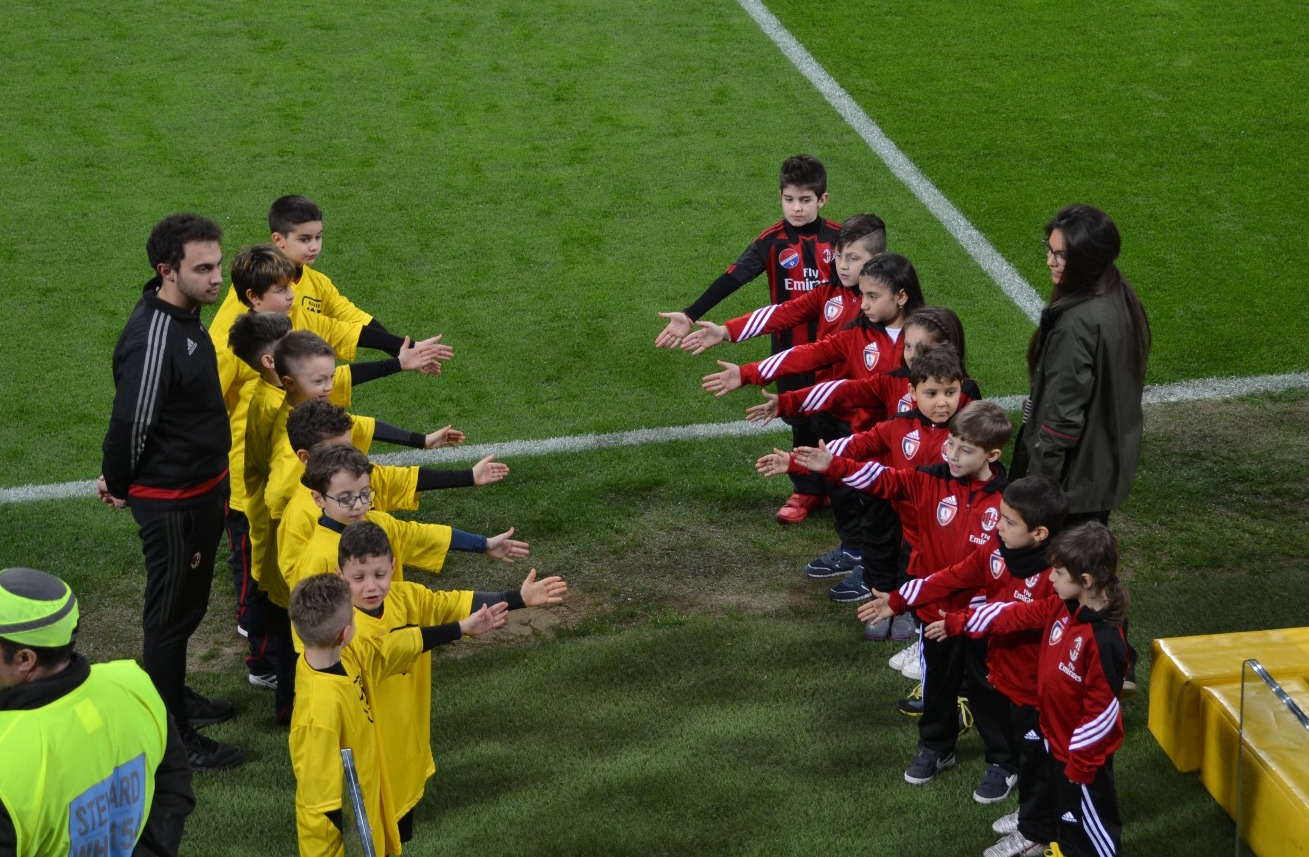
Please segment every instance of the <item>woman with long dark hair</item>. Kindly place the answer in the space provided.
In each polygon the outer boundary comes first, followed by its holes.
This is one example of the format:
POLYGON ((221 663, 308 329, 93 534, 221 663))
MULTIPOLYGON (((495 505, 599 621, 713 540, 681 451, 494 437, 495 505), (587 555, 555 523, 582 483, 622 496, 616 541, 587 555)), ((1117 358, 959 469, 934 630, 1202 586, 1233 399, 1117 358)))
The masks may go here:
POLYGON ((1150 326, 1139 297, 1115 264, 1122 242, 1112 218, 1093 206, 1077 204, 1064 208, 1045 226, 1047 262, 1055 288, 1027 348, 1030 390, 1009 476, 1040 475, 1055 479, 1070 496, 1070 524, 1094 519, 1104 523, 1130 492, 1138 462, 1143 422, 1141 401, 1151 340, 1150 326))

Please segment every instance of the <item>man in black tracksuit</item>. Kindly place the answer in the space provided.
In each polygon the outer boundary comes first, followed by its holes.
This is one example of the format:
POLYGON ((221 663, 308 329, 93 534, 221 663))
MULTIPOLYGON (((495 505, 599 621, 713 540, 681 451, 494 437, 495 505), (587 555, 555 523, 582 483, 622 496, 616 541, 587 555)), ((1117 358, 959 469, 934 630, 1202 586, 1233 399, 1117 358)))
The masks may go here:
POLYGON ((116 398, 103 446, 102 474, 97 485, 101 499, 112 506, 129 506, 138 526, 146 567, 143 620, 144 640, 143 665, 182 732, 192 767, 217 770, 241 763, 243 751, 201 735, 195 729, 232 717, 231 703, 205 699, 185 686, 187 643, 207 610, 215 556, 222 531, 228 491, 229 425, 219 383, 214 345, 200 321, 199 307, 216 302, 222 285, 220 231, 215 223, 192 213, 168 216, 154 227, 146 249, 156 275, 148 282, 119 339, 112 359, 116 398))

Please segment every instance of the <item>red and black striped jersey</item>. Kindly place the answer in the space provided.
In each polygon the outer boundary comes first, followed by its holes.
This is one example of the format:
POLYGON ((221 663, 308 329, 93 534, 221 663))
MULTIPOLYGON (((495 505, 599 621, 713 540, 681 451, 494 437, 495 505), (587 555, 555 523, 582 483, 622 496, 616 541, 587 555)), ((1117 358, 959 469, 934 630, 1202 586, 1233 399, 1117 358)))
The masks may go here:
MULTIPOLYGON (((694 321, 726 297, 763 273, 767 274, 771 304, 781 304, 836 281, 834 268, 835 242, 839 224, 820 216, 812 223, 798 229, 783 219, 760 233, 735 262, 685 312, 694 321)), ((772 349, 774 353, 796 345, 812 342, 818 337, 818 321, 812 320, 772 334, 772 349)))
POLYGON ((1089 784, 1122 742, 1124 733, 1119 701, 1127 660, 1127 647, 1121 628, 1110 625, 1102 612, 1055 596, 1031 603, 985 604, 967 618, 947 617, 947 632, 975 637, 1033 629, 1042 629, 1037 680, 1037 705, 1042 733, 1048 742, 1051 755, 1064 764, 1064 773, 1073 782, 1089 784))

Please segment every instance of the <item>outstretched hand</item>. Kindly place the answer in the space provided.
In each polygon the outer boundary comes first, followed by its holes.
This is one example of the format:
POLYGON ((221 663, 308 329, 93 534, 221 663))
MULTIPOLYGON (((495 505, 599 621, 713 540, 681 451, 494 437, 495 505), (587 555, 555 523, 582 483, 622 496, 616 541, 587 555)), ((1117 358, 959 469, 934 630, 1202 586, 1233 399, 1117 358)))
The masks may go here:
POLYGON ((825 441, 820 439, 818 448, 808 447, 798 447, 793 450, 792 455, 797 462, 811 471, 817 473, 822 473, 827 471, 833 459, 833 455, 828 449, 825 441))
POLYGON ((449 424, 443 428, 428 434, 425 438, 425 449, 435 449, 440 447, 457 445, 465 441, 466 436, 462 431, 453 429, 449 424))
POLYGON ((442 334, 427 339, 415 342, 413 350, 423 349, 431 356, 420 370, 426 374, 436 375, 441 373, 441 361, 453 359, 454 353, 452 346, 441 343, 442 334))
POLYGON ((859 606, 857 613, 859 619, 866 623, 874 620, 879 621, 892 618, 895 614, 889 605, 890 597, 889 593, 884 593, 872 588, 873 599, 859 606))
POLYGON ((510 564, 517 558, 529 555, 529 544, 511 539, 515 529, 511 527, 509 531, 487 538, 486 555, 510 564))
POLYGON ((549 606, 562 603, 563 597, 567 592, 567 584, 561 576, 553 576, 537 580, 537 569, 531 569, 520 588, 520 593, 526 606, 549 606))
POLYGON ((476 463, 472 469, 475 487, 500 481, 508 475, 509 469, 506 464, 494 461, 494 455, 488 455, 476 463))
POLYGON ((747 420, 751 422, 766 425, 779 414, 778 402, 780 396, 765 390, 761 390, 765 403, 748 407, 746 411, 747 420))
POLYGON ((698 355, 729 338, 729 332, 726 326, 703 320, 695 323, 700 329, 690 333, 681 341, 681 350, 690 352, 694 355, 698 355))
POLYGON ((720 397, 742 386, 740 367, 736 364, 720 360, 715 362, 724 370, 704 376, 702 386, 706 390, 720 397))
POLYGON ((667 324, 657 337, 655 343, 656 348, 674 348, 691 332, 691 318, 682 312, 659 312, 659 316, 667 320, 667 324))
POLYGON ((485 604, 477 611, 459 623, 462 635, 475 636, 499 628, 505 624, 509 606, 504 601, 494 604, 485 604))
POLYGON ((756 471, 767 477, 782 475, 788 473, 791 460, 791 454, 775 448, 773 453, 760 457, 756 463, 756 471))

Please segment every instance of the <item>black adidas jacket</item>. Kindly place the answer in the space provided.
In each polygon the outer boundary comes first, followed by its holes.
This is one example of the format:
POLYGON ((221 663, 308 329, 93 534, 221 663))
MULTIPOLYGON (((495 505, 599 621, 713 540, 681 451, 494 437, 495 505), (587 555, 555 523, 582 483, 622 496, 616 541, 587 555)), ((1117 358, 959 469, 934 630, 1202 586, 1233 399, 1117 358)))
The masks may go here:
POLYGON ((197 313, 174 306, 156 297, 161 281, 157 276, 147 284, 118 341, 113 358, 113 374, 116 391, 110 423, 103 444, 102 472, 109 492, 137 507, 184 508, 202 503, 216 491, 226 491, 230 429, 220 387, 214 346, 197 313))

